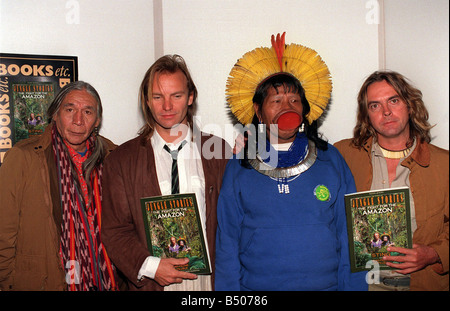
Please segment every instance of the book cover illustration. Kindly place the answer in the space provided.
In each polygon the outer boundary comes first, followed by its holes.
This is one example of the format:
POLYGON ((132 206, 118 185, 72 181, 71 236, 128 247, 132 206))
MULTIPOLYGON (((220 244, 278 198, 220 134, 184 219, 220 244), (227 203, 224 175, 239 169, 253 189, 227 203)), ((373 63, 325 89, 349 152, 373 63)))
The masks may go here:
POLYGON ((209 258, 195 194, 189 193, 154 197, 142 198, 141 203, 144 219, 144 224, 146 231, 148 248, 152 256, 163 258, 189 258, 189 263, 185 265, 175 267, 179 270, 197 274, 211 274, 209 258))
POLYGON ((384 256, 397 256, 402 254, 387 251, 388 246, 394 246, 406 248, 412 248, 412 240, 410 206, 409 189, 408 187, 390 189, 360 192, 346 195, 345 200, 349 241, 351 269, 352 272, 371 270, 372 268, 370 261, 377 261, 381 270, 389 270, 393 268, 386 265, 382 258, 384 256))
POLYGON ((54 87, 52 83, 29 83, 25 84, 13 84, 14 118, 14 124, 15 140, 16 142, 34 135, 39 135, 43 133, 48 123, 47 110, 54 97, 54 87))

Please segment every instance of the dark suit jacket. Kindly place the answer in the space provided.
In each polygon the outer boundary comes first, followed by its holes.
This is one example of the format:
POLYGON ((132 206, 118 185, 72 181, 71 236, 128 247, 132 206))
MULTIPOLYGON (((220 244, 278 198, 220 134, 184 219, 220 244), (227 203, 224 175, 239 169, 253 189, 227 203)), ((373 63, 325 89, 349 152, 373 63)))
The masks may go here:
MULTIPOLYGON (((129 290, 163 290, 163 288, 153 280, 145 278, 139 282, 137 278, 138 272, 146 258, 150 255, 147 246, 140 200, 141 198, 161 195, 156 173, 156 167, 153 150, 149 139, 140 136, 125 143, 112 152, 104 163, 103 190, 102 237, 106 250, 112 261, 128 280, 129 290)), ((218 137, 202 133, 201 140, 202 151, 206 149, 220 156, 218 158, 206 159, 204 153, 200 152, 202 161, 205 179, 206 221, 206 232, 213 273, 212 280, 214 279, 215 239, 217 223, 216 207, 225 167, 231 151, 229 146, 225 141, 218 137), (220 146, 221 150, 217 150, 220 146)))

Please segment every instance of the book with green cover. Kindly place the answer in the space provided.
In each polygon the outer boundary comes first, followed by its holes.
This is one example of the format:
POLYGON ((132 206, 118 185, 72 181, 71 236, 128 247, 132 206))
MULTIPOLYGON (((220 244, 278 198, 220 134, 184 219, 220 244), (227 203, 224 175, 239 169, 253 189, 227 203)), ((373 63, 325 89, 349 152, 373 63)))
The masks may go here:
POLYGON ((402 254, 394 252, 390 252, 386 249, 391 246, 407 248, 412 248, 411 218, 409 188, 406 187, 360 192, 349 194, 345 196, 351 268, 352 272, 371 270, 373 260, 378 263, 380 270, 387 270, 394 269, 386 265, 383 256, 397 256, 402 254))
POLYGON ((144 219, 144 224, 146 232, 148 248, 152 256, 163 258, 189 258, 189 264, 175 267, 179 270, 197 274, 210 274, 211 272, 208 250, 207 249, 201 219, 199 212, 196 197, 194 193, 188 193, 153 197, 141 198, 141 203, 144 219))
POLYGON ((44 83, 27 83, 13 84, 13 99, 14 103, 13 107, 14 111, 15 127, 15 141, 17 142, 35 135, 40 135, 44 132, 45 128, 48 124, 47 111, 54 97, 54 85, 50 82, 46 82, 44 83))

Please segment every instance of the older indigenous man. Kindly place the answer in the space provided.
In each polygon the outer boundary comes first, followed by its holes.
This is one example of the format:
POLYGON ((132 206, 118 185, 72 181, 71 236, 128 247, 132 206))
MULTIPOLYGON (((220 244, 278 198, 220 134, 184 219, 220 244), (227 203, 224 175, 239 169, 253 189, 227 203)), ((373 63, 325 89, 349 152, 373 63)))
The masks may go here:
POLYGON ((102 118, 102 107, 99 95, 91 85, 80 80, 67 85, 58 93, 48 109, 49 125, 42 135, 20 141, 6 155, 0 170, 0 290, 118 290, 115 270, 103 246, 100 235, 102 164, 105 157, 115 146, 112 142, 98 135, 98 131, 102 118))
POLYGON ((431 139, 430 132, 431 127, 428 121, 428 113, 422 98, 422 92, 416 88, 400 73, 389 71, 380 71, 372 73, 363 83, 358 96, 357 123, 354 129, 353 139, 346 139, 335 144, 346 160, 354 176, 358 191, 374 190, 408 186, 410 190, 411 203, 411 226, 413 233, 413 249, 408 249, 391 246, 388 251, 397 252, 404 256, 386 256, 387 265, 395 269, 391 271, 381 271, 381 279, 369 287, 373 290, 449 290, 449 152, 430 144, 431 139))

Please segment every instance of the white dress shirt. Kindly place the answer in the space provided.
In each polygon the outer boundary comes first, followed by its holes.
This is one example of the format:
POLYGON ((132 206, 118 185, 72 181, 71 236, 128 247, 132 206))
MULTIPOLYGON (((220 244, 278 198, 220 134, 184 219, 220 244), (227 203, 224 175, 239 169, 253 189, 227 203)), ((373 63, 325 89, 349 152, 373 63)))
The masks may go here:
MULTIPOLYGON (((206 238, 206 225, 205 182, 203 168, 199 151, 196 141, 192 141, 192 132, 190 128, 184 140, 187 142, 178 153, 177 161, 179 176, 180 193, 195 193, 197 199, 200 215, 204 230, 204 235, 206 238)), ((177 150, 182 141, 176 144, 166 143, 156 130, 155 130, 151 138, 151 144, 153 148, 156 166, 156 171, 158 180, 162 195, 171 195, 171 176, 172 158, 169 152, 164 149, 164 145, 168 145, 171 150, 177 150)), ((165 290, 211 290, 211 281, 209 275, 199 275, 196 280, 185 280, 180 284, 174 284, 165 287, 165 290)), ((145 276, 153 279, 160 261, 158 257, 149 256, 144 262, 138 274, 138 280, 145 276)), ((208 249, 207 242, 205 238, 206 248, 208 249)))

